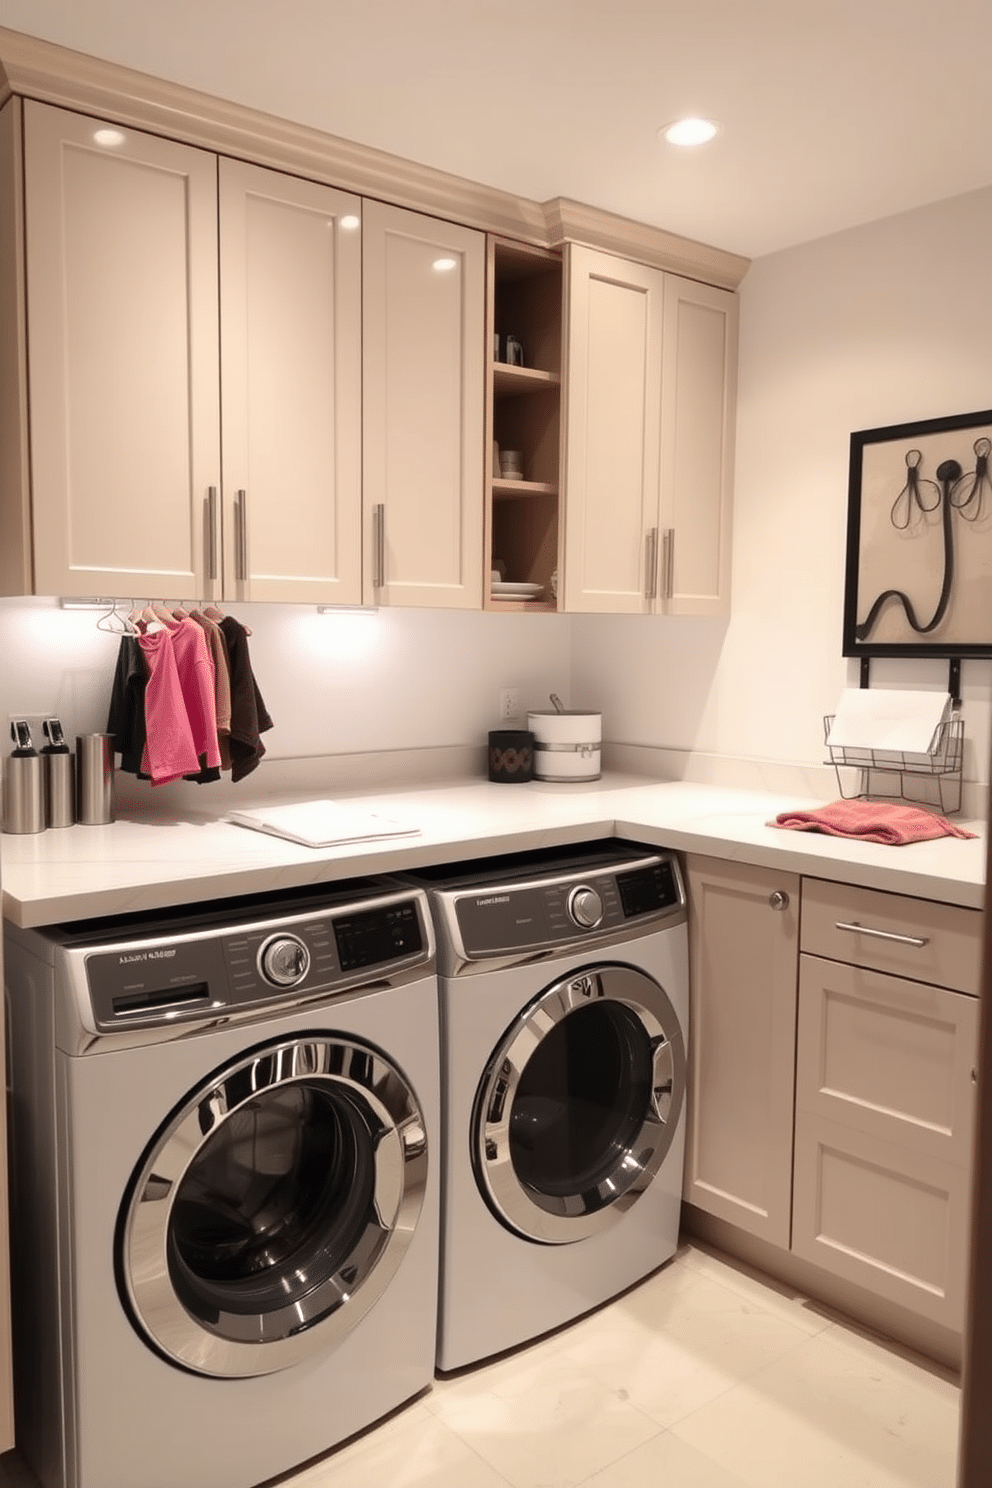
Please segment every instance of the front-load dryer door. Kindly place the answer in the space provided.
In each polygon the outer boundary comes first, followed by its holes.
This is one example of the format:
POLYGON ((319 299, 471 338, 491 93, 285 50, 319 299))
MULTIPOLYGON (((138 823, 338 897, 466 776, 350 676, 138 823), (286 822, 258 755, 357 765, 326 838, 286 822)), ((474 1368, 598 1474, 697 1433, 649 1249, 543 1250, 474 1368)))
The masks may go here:
POLYGON ((293 1365, 315 1350, 329 1348, 354 1327, 387 1287, 412 1239, 424 1196, 428 1156, 424 1119, 414 1093, 401 1072, 376 1049, 341 1035, 314 1033, 261 1045, 209 1078, 176 1109, 153 1140, 128 1189, 118 1227, 118 1272, 134 1324, 157 1349, 176 1364, 213 1377, 262 1375, 293 1365))
POLYGON ((685 1050, 681 1028, 669 998, 657 981, 642 971, 622 964, 600 964, 574 971, 547 988, 524 1009, 493 1052, 480 1086, 473 1115, 472 1144, 476 1177, 491 1209, 507 1226, 528 1239, 553 1245, 581 1240, 616 1223, 652 1181, 673 1142, 685 1097, 685 1050))

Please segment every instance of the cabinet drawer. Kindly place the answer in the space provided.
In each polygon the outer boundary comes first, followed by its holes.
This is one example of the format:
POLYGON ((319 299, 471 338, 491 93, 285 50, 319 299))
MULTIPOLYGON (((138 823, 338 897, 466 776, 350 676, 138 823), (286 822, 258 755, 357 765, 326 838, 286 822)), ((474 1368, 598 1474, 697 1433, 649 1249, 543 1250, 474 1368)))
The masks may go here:
POLYGON ((799 1111, 796 1120, 792 1249, 796 1255, 955 1331, 963 1328, 967 1272, 970 1175, 966 1168, 934 1158, 911 1154, 902 1146, 799 1111))
POLYGON ((966 995, 808 955, 801 956, 797 1049, 796 1109, 905 1146, 907 1151, 948 1161, 966 1169, 970 1166, 973 1134, 979 1002, 966 995))
POLYGON ((802 880, 801 951, 976 995, 979 988, 982 912, 899 895, 813 879, 802 880))

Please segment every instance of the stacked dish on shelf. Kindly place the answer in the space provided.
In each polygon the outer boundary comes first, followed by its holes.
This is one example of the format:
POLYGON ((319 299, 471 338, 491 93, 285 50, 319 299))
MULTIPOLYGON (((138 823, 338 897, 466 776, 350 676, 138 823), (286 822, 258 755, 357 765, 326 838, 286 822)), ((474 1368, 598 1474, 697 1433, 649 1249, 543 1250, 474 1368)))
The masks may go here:
POLYGON ((540 598, 544 590, 544 586, 538 583, 518 582, 506 581, 493 579, 491 586, 491 593, 494 600, 532 601, 540 598))

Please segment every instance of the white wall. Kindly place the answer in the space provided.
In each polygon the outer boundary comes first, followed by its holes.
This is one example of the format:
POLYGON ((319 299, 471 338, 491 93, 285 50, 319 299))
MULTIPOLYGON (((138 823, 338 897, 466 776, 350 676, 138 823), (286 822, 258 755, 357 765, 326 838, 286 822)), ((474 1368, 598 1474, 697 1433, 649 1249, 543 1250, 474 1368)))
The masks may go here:
MULTIPOLYGON (((730 622, 639 617, 577 618, 573 623, 573 699, 582 706, 602 706, 606 738, 751 759, 807 763, 822 761, 822 715, 832 709, 843 686, 857 686, 858 666, 841 656, 849 436, 854 431, 992 406, 992 295, 989 290, 992 190, 985 190, 768 256, 754 263, 743 281, 732 609, 730 622)), ((991 661, 964 661, 962 681, 967 747, 965 777, 988 781, 991 661)), ((898 659, 872 663, 872 684, 946 689, 947 663, 898 659)))
MULTIPOLYGON (((271 759, 424 748, 443 745, 483 745, 489 728, 496 727, 499 688, 519 687, 522 708, 545 706, 551 689, 568 697, 570 664, 569 621, 563 617, 397 610, 319 614, 313 607, 257 604, 225 607, 252 627, 250 650, 253 668, 275 728, 264 736, 271 759)), ((98 612, 61 610, 54 599, 0 600, 0 720, 16 714, 61 716, 67 735, 104 730, 119 640, 97 628, 98 612)))

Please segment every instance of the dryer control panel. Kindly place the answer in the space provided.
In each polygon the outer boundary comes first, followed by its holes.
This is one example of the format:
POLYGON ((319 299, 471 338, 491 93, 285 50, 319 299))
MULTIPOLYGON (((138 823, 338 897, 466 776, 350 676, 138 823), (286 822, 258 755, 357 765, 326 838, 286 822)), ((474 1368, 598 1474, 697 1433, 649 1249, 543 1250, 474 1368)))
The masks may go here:
POLYGON ((450 875, 429 889, 439 916, 439 932, 456 959, 466 961, 498 959, 532 951, 557 951, 577 942, 656 928, 659 922, 685 919, 685 896, 678 863, 672 854, 651 852, 627 843, 612 842, 551 854, 525 854, 468 865, 464 877, 450 875))

